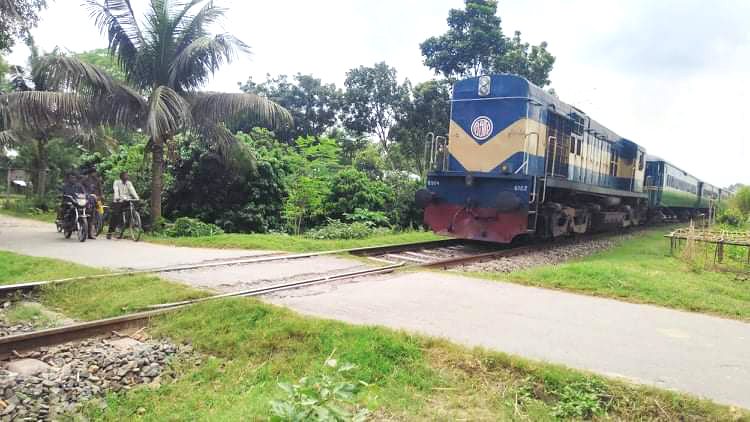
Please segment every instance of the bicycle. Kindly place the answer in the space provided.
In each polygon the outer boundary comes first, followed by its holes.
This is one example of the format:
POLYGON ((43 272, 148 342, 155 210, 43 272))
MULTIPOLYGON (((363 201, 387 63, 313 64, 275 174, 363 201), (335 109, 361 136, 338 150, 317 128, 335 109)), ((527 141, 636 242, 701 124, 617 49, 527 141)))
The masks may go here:
POLYGON ((127 228, 129 237, 134 241, 138 241, 140 238, 143 231, 140 214, 138 212, 135 207, 137 200, 124 200, 128 203, 128 207, 125 208, 122 213, 122 225, 119 233, 119 237, 122 238, 127 228))

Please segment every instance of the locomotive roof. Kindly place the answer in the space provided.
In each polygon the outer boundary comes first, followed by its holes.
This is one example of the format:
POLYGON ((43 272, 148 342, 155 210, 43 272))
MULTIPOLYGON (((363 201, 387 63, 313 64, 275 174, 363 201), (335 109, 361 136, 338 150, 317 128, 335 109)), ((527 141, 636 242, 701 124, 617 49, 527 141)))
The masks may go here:
POLYGON ((550 112, 556 113, 570 119, 575 117, 584 118, 590 122, 589 130, 595 134, 605 136, 606 140, 614 144, 623 155, 634 157, 638 149, 644 150, 643 147, 630 140, 623 137, 592 119, 581 110, 562 101, 520 76, 508 74, 500 74, 496 75, 489 75, 491 79, 490 91, 487 96, 479 97, 478 92, 478 83, 480 76, 459 81, 454 84, 453 91, 453 101, 461 100, 501 98, 516 99, 528 99, 550 112))

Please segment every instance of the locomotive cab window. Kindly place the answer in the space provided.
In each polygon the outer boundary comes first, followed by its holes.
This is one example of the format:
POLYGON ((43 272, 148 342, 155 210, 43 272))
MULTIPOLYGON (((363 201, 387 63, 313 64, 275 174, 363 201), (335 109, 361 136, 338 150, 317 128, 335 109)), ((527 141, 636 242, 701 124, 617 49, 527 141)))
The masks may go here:
POLYGON ((638 170, 643 170, 644 166, 644 153, 641 151, 639 151, 638 170))

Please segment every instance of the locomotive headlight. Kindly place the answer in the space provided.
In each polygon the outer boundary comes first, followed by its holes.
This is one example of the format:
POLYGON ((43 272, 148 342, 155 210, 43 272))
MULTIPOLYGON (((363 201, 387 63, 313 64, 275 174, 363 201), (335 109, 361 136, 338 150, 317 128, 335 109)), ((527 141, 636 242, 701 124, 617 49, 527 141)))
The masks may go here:
POLYGON ((510 174, 512 171, 512 169, 510 165, 506 163, 505 163, 501 165, 500 169, 502 173, 506 174, 510 174))
POLYGON ((490 94, 491 88, 491 79, 490 77, 485 75, 486 76, 481 76, 478 81, 478 95, 482 97, 487 96, 490 94))
POLYGON ((473 175, 469 174, 468 173, 465 177, 465 185, 468 187, 473 186, 474 182, 474 178, 473 175))

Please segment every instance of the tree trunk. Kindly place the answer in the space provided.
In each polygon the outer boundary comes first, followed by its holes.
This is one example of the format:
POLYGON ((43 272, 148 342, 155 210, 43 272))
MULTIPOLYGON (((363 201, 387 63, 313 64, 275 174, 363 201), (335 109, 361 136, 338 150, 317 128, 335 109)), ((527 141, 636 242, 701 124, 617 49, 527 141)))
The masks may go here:
POLYGON ((47 139, 38 139, 38 152, 39 166, 37 176, 37 185, 36 190, 39 198, 44 199, 46 194, 47 174, 49 158, 48 156, 47 139))
POLYGON ((152 164, 151 175, 152 179, 151 184, 151 196, 150 200, 151 204, 151 224, 153 228, 158 224, 162 216, 161 207, 161 198, 163 183, 164 144, 160 142, 154 142, 152 153, 152 164))

